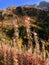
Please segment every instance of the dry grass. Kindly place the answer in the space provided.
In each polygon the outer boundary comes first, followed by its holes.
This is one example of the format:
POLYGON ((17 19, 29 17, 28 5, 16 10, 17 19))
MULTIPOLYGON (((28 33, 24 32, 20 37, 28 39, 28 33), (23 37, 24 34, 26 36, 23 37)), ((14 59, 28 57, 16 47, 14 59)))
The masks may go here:
POLYGON ((37 55, 39 54, 37 52, 35 56, 34 53, 33 54, 29 48, 27 52, 26 50, 23 54, 20 50, 19 52, 19 48, 18 50, 17 47, 10 47, 9 45, 1 44, 0 45, 0 65, 49 65, 49 58, 46 58, 44 61, 41 55, 37 55))

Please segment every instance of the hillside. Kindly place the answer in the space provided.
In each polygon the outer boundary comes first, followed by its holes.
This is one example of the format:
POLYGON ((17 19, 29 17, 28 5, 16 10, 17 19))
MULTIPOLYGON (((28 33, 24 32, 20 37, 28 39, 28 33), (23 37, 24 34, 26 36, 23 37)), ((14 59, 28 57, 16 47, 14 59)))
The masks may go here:
MULTIPOLYGON (((33 31, 36 31, 36 33, 38 34, 39 42, 41 46, 41 40, 44 40, 45 43, 45 49, 48 50, 49 53, 49 11, 44 11, 44 10, 41 10, 36 8, 32 8, 32 7, 26 7, 26 6, 22 6, 22 7, 15 7, 16 6, 8 7, 7 9, 4 10, 0 10, 0 29, 1 29, 1 32, 3 32, 3 34, 2 33, 0 33, 2 35, 2 37, 0 35, 1 38, 0 41, 2 41, 2 39, 5 39, 5 41, 8 40, 8 44, 10 39, 10 45, 13 38, 14 36, 14 33, 15 33, 15 28, 14 26, 13 23, 15 24, 14 22, 16 21, 19 21, 17 22, 18 28, 19 28, 19 39, 20 41, 24 45, 25 44, 27 45, 28 39, 27 39, 26 26, 24 22, 24 20, 26 18, 25 16, 28 16, 30 18, 30 30, 31 30, 32 44, 35 45, 34 36, 33 36, 33 33, 32 33, 33 31), (4 37, 4 35, 6 36, 4 37), (3 35, 3 34, 5 34, 3 35)), ((16 33, 17 34, 17 33, 16 33)))

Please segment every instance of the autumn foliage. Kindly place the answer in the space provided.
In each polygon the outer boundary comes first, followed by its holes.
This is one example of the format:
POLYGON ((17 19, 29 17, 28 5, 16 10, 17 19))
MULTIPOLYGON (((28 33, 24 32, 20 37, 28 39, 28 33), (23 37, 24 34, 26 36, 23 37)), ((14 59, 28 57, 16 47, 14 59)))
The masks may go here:
POLYGON ((18 51, 20 50, 15 47, 11 47, 7 45, 3 44, 1 45, 0 46, 0 65, 49 65, 49 58, 46 58, 46 60, 41 59, 36 53, 36 56, 34 56, 34 53, 26 51, 24 53, 20 51, 18 51))

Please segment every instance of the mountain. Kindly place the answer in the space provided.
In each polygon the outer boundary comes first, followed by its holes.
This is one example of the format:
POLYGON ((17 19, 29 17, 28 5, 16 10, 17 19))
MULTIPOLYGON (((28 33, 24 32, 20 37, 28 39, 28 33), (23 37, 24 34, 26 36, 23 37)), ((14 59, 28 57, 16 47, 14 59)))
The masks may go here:
POLYGON ((42 2, 41 1, 37 7, 41 8, 43 10, 49 10, 49 2, 43 1, 42 2))
POLYGON ((28 5, 24 5, 24 7, 28 7, 35 8, 37 7, 37 4, 30 5, 26 4, 28 5))
POLYGON ((38 9, 49 11, 49 2, 43 1, 41 1, 38 6, 38 4, 29 5, 25 5, 25 7, 37 8, 38 9))

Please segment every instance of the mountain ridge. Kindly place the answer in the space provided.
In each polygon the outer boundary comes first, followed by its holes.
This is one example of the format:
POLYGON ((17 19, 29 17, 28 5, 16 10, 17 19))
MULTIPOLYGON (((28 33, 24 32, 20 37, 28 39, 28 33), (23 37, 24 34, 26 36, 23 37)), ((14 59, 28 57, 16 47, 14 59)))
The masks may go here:
POLYGON ((38 4, 28 5, 24 5, 25 7, 29 6, 27 7, 37 8, 42 10, 46 10, 49 11, 49 2, 43 1, 42 1, 38 4))

